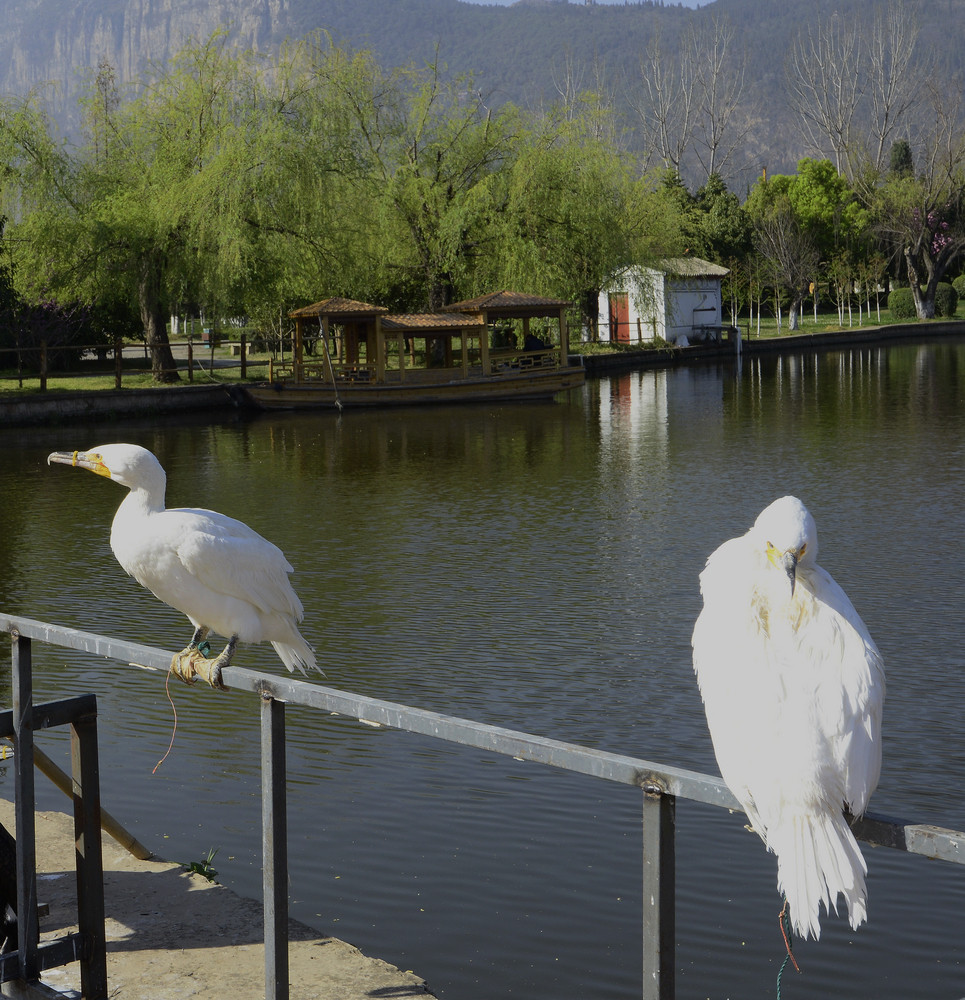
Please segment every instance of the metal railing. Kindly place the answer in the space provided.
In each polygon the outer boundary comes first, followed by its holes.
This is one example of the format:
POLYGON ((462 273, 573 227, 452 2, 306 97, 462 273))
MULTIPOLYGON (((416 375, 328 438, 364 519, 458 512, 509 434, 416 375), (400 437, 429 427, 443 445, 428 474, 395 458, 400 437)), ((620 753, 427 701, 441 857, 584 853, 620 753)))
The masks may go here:
MULTIPOLYGON (((641 789, 642 795, 643 856, 642 997, 646 1000, 672 1000, 675 994, 675 804, 678 797, 741 812, 740 804, 719 777, 589 748, 347 692, 292 678, 229 666, 221 676, 227 688, 255 693, 261 702, 264 913, 266 956, 266 1000, 287 1000, 289 993, 288 971, 287 818, 285 747, 285 704, 300 705, 396 729, 538 763, 641 789)), ((21 643, 28 638, 165 671, 170 667, 172 652, 55 625, 0 613, 0 628, 19 635, 21 643)), ((965 863, 965 832, 868 814, 850 822, 855 836, 865 842, 960 864, 965 863)))
POLYGON ((0 955, 0 982, 21 981, 30 995, 52 995, 38 984, 40 975, 45 969, 80 962, 82 996, 96 1000, 107 999, 106 942, 102 854, 100 834, 101 819, 95 697, 91 694, 41 705, 33 704, 31 640, 12 629, 12 708, 0 713, 0 737, 12 739, 15 746, 16 894, 17 950, 0 955), (64 725, 70 725, 77 899, 77 931, 40 945, 36 861, 33 731, 64 725))

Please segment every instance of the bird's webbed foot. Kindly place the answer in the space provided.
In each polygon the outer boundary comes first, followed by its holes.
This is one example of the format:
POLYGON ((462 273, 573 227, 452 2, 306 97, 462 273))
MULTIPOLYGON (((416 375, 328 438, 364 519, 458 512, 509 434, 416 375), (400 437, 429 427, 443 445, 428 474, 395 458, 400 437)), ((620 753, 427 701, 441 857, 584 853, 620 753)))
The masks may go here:
POLYGON ((211 650, 204 638, 209 630, 199 628, 196 632, 191 644, 172 658, 171 671, 186 683, 191 684, 199 677, 207 681, 214 688, 227 690, 221 679, 221 670, 229 665, 235 649, 237 637, 232 636, 222 653, 213 659, 205 655, 211 650))

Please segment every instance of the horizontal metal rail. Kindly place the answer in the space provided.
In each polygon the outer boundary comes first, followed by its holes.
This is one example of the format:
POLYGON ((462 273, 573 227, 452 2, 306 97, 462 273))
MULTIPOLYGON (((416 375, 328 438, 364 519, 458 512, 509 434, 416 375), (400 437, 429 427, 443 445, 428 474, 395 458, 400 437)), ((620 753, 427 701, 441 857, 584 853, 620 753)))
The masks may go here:
MULTIPOLYGON (((277 709, 287 704, 309 707, 371 723, 542 764, 638 788, 644 793, 644 901, 644 997, 673 997, 673 840, 675 800, 679 797, 740 812, 740 804, 720 778, 638 758, 590 748, 348 692, 289 677, 229 665, 221 676, 227 688, 257 694, 263 703, 263 783, 272 789, 265 808, 274 815, 265 820, 265 858, 285 859, 284 772, 278 765, 284 754, 284 722, 277 709)), ((867 843, 960 864, 965 862, 965 832, 871 814, 850 820, 855 836, 867 843)), ((0 614, 0 628, 26 637, 161 671, 169 670, 172 652, 21 617, 0 614)), ((270 886, 266 867, 266 938, 287 920, 287 901, 280 890, 286 883, 286 871, 275 872, 270 886)), ((287 965, 278 957, 274 970, 287 977, 287 965)), ((282 992, 268 991, 269 998, 287 996, 287 984, 282 992)))

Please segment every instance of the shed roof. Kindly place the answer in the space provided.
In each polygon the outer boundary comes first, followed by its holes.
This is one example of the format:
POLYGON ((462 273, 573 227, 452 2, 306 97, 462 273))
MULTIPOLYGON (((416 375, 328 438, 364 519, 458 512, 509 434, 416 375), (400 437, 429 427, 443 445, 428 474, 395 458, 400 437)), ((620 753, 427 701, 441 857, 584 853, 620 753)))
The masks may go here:
POLYGON ((686 256, 682 257, 666 258, 659 261, 655 269, 672 276, 685 277, 724 277, 729 273, 729 269, 697 257, 686 256))

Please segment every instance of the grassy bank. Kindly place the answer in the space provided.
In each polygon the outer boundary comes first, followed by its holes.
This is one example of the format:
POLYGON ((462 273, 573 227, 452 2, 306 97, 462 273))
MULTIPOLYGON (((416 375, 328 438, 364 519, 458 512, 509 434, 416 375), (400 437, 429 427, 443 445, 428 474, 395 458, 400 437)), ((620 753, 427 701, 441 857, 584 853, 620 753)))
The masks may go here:
MULTIPOLYGON (((114 390, 117 386, 117 369, 113 359, 80 361, 71 372, 48 372, 44 391, 38 374, 31 372, 20 377, 15 369, 0 369, 0 394, 114 390)), ((802 314, 798 331, 790 331, 786 318, 779 324, 776 317, 763 317, 750 323, 744 317, 739 325, 744 340, 771 339, 802 333, 845 333, 898 323, 885 308, 878 312, 873 309, 870 316, 853 314, 850 322, 841 323, 836 312, 802 314)), ((242 382, 242 371, 238 342, 224 341, 213 350, 199 344, 193 344, 193 368, 189 378, 186 343, 173 342, 180 378, 174 385, 206 385, 242 382)), ((125 345, 121 368, 121 388, 126 389, 153 388, 158 387, 151 374, 149 358, 142 343, 125 345)), ((647 349, 674 349, 663 341, 633 341, 627 344, 583 343, 571 338, 570 351, 588 356, 610 355, 647 349)), ((266 380, 271 355, 267 352, 250 352, 246 358, 245 381, 266 380)), ((947 320, 919 321, 922 327, 947 320)))

